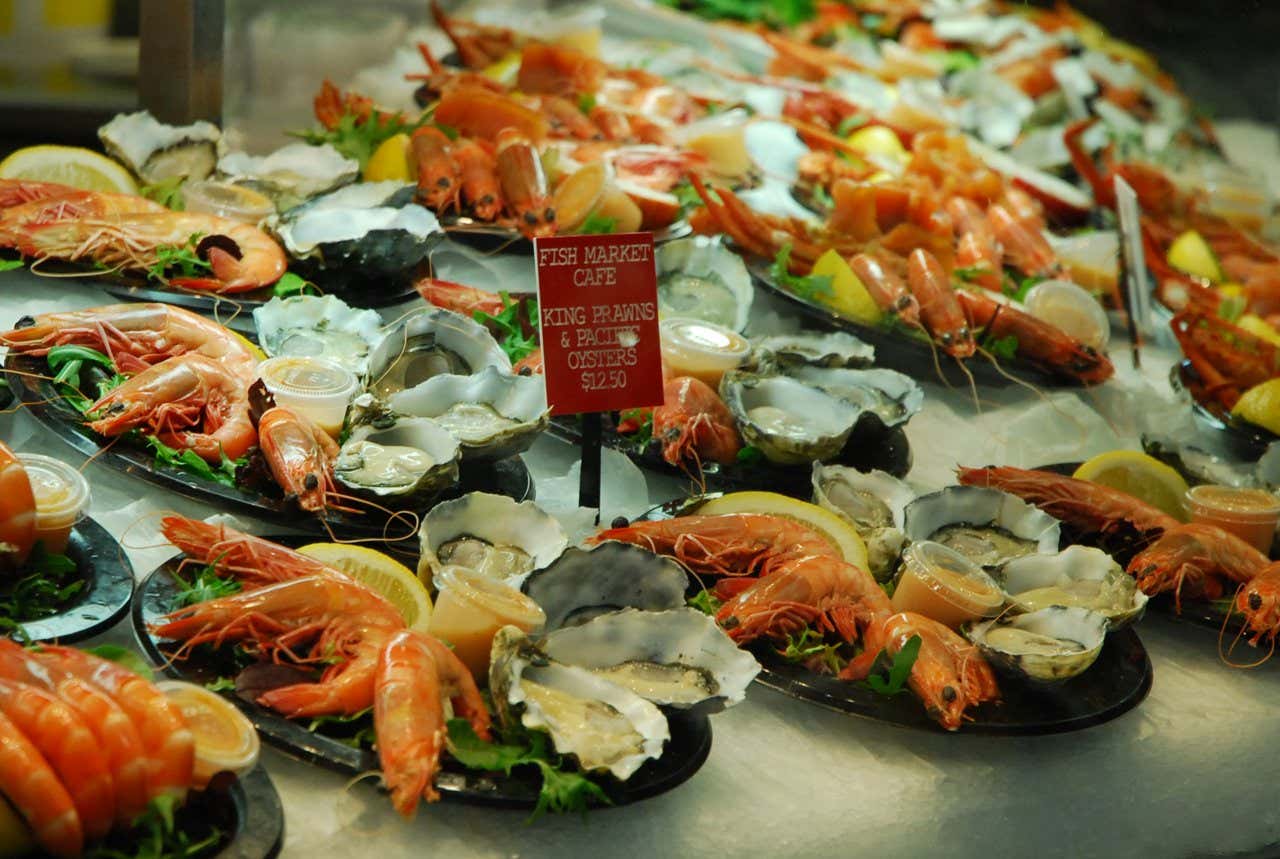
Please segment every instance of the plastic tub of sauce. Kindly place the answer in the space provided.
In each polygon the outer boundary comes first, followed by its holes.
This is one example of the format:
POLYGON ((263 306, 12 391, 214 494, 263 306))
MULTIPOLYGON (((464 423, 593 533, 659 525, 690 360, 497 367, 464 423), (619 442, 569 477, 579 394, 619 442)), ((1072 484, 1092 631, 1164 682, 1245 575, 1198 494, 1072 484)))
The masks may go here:
POLYGON ((438 590, 431 617, 429 630, 431 634, 452 645, 455 653, 481 684, 486 684, 492 639, 502 626, 513 625, 526 632, 538 631, 545 623, 545 613, 532 599, 514 588, 465 567, 450 565, 438 571, 432 579, 438 590))
POLYGON ((750 352, 750 343, 743 337, 730 329, 701 320, 685 318, 668 318, 660 323, 661 348, 664 363, 670 376, 693 376, 716 390, 724 373, 740 365, 750 352))
POLYGON ((1100 303, 1088 292, 1073 282, 1062 280, 1046 280, 1034 286, 1027 294, 1025 303, 1030 314, 1058 328, 1070 336, 1100 351, 1105 350, 1110 338, 1110 322, 1100 303))
POLYGON ((64 554, 73 527, 85 515, 90 501, 90 489, 87 481, 75 468, 49 456, 21 453, 18 457, 27 474, 36 505, 36 538, 49 553, 64 554))
POLYGON ((247 717, 221 696, 197 685, 181 681, 165 680, 155 684, 181 712, 195 739, 195 764, 193 772, 193 788, 202 789, 218 773, 226 771, 243 777, 257 764, 260 753, 260 741, 257 731, 247 717))
POLYGON ((338 364, 324 359, 302 356, 282 356, 265 361, 259 365, 259 376, 277 404, 303 414, 336 439, 341 431, 348 406, 359 387, 355 375, 338 364))
POLYGON ((976 564, 957 552, 938 543, 924 541, 911 544, 904 552, 901 573, 891 601, 896 612, 909 611, 926 616, 954 628, 967 621, 995 616, 1005 603, 1004 594, 995 582, 976 564))
POLYGON ((228 183, 209 181, 187 182, 182 189, 185 211, 209 214, 256 226, 262 221, 275 213, 275 206, 269 198, 251 189, 228 183))
POLYGON ((1280 499, 1265 490, 1236 488, 1216 485, 1201 485, 1191 488, 1186 495, 1187 507, 1194 522, 1212 525, 1234 534, 1253 545, 1265 554, 1270 551, 1277 523, 1280 519, 1280 499))

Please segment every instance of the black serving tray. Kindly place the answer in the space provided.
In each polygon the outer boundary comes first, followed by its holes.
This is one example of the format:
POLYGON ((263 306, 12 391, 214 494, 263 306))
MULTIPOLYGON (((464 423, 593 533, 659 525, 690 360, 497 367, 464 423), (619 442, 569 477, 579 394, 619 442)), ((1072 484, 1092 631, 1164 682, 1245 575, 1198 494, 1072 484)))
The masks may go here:
MULTIPOLYGON (((234 509, 272 522, 315 532, 336 532, 410 538, 406 519, 390 520, 372 509, 363 516, 329 511, 324 517, 302 513, 293 502, 215 483, 169 467, 156 465, 149 450, 118 441, 104 440, 83 424, 82 416, 70 407, 43 376, 48 372, 42 358, 9 353, 4 366, 10 386, 33 417, 76 450, 123 473, 216 507, 234 509)), ((463 463, 459 483, 436 499, 441 501, 472 491, 485 491, 508 495, 520 501, 534 497, 534 482, 519 455, 492 463, 463 463)))
POLYGON ((71 602, 54 615, 22 623, 21 632, 28 641, 70 643, 94 636, 114 625, 126 612, 132 596, 134 583, 132 567, 117 541, 93 519, 85 518, 74 527, 65 554, 75 562, 77 573, 86 584, 71 602))
MULTIPOLYGON (((709 756, 712 735, 708 717, 671 709, 667 714, 671 736, 660 758, 646 762, 626 783, 605 779, 602 785, 615 805, 625 805, 671 790, 692 777, 709 756)), ((368 749, 351 747, 337 740, 306 729, 303 723, 292 721, 232 693, 222 693, 247 716, 264 739, 294 757, 342 773, 357 775, 379 770, 377 755, 368 749)), ((175 558, 148 575, 139 586, 131 614, 135 635, 147 657, 168 676, 200 684, 213 680, 216 674, 193 661, 172 660, 165 641, 151 636, 147 625, 175 607, 173 571, 179 562, 175 558)), ((480 773, 465 769, 445 755, 435 786, 444 800, 491 806, 532 810, 538 802, 538 783, 520 777, 480 773)))
POLYGON ((1191 401, 1193 417, 1199 426, 1223 439, 1233 454, 1243 460, 1255 461, 1263 455, 1271 444, 1280 438, 1264 428, 1239 419, 1219 407, 1203 404, 1191 396, 1188 381, 1196 377, 1196 371, 1189 360, 1183 359, 1170 370, 1170 385, 1177 394, 1185 393, 1191 401))

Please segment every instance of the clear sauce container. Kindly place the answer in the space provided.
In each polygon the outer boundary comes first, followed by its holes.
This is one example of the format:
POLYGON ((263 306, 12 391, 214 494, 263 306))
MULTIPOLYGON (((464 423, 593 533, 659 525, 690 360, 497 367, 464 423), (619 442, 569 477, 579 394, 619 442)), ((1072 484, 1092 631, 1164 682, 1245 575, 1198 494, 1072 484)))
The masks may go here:
POLYGON ((715 390, 725 372, 739 366, 752 349, 748 340, 730 329, 701 320, 684 318, 669 318, 660 322, 661 349, 668 376, 690 376, 699 379, 715 390))
POLYGON ((538 631, 545 623, 545 613, 531 598, 513 588, 467 568, 449 565, 436 572, 432 580, 438 591, 431 617, 429 630, 431 634, 452 645, 454 652, 482 685, 486 683, 493 636, 504 626, 513 625, 526 632, 538 631))
POLYGON ((182 189, 185 211, 215 215, 255 226, 275 213, 275 206, 269 198, 248 188, 228 183, 212 181, 187 182, 182 189))
POLYGON ((892 600, 895 611, 910 611, 929 617, 953 628, 959 627, 964 622, 996 615, 1004 605, 1004 594, 995 582, 976 564, 957 552, 938 543, 923 541, 911 544, 904 552, 901 571, 892 600))
POLYGON ((202 789, 217 774, 224 771, 234 773, 238 776, 248 773, 257 763, 260 752, 260 739, 250 720, 233 705, 219 695, 203 687, 182 681, 166 680, 155 684, 181 712, 195 738, 195 765, 193 773, 193 788, 202 789))
POLYGON ((90 489, 87 481, 74 467, 51 457, 35 454, 19 453, 18 457, 27 474, 36 505, 36 540, 41 541, 48 552, 61 554, 65 552, 73 526, 86 514, 90 499, 90 489))
POLYGON ((1072 282, 1063 280, 1046 280, 1033 287, 1026 296, 1025 303, 1030 314, 1056 327, 1079 341, 1100 351, 1105 350, 1110 338, 1110 323, 1105 311, 1097 300, 1086 290, 1072 282))
POLYGON ((358 389, 358 383, 354 374, 340 365, 324 359, 302 356, 282 356, 262 362, 258 368, 259 376, 277 404, 303 414, 336 439, 341 431, 348 406, 358 389))
POLYGON ((1193 486, 1186 494, 1187 507, 1194 522, 1212 525, 1234 534, 1253 545, 1263 553, 1269 553, 1277 524, 1280 519, 1280 499, 1266 490, 1237 488, 1215 485, 1193 486))

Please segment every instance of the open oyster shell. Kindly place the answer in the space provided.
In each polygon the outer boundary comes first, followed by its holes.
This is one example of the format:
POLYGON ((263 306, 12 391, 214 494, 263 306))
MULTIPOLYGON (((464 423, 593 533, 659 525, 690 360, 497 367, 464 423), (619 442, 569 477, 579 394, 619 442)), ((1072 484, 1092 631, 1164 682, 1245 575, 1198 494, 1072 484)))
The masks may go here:
POLYGON ((1029 613, 1009 616, 968 626, 963 631, 996 669, 1008 674, 1045 683, 1062 681, 1078 675, 1091 666, 1100 654, 1108 627, 1107 616, 1083 608, 1054 606, 1029 613))
POLYGON ((369 356, 369 390, 384 400, 397 392, 411 388, 439 374, 471 375, 490 365, 509 374, 512 368, 511 361, 484 326, 470 318, 446 309, 430 307, 406 315, 389 328, 369 356))
POLYGON ((825 333, 805 332, 764 337, 754 342, 755 348, 772 354, 777 361, 784 366, 800 364, 824 367, 842 367, 851 368, 868 366, 874 361, 875 353, 874 347, 846 332, 834 331, 825 333))
POLYGON ((815 460, 830 460, 841 451, 853 430, 861 411, 842 399, 789 376, 763 375, 742 371, 728 371, 721 380, 720 395, 734 416, 738 429, 746 443, 758 447, 769 461, 784 464, 807 464, 815 460))
POLYGON ((814 462, 812 474, 813 501, 853 525, 866 544, 869 570, 878 581, 886 581, 893 577, 899 556, 906 541, 904 532, 905 508, 915 497, 914 491, 902 481, 883 471, 863 472, 851 467, 814 462))
POLYGON ((717 239, 697 236, 673 240, 661 245, 655 252, 658 282, 658 307, 663 316, 695 318, 738 331, 744 330, 748 322, 754 291, 750 276, 740 256, 724 247, 717 239))
POLYGON ((530 501, 518 502, 506 496, 481 492, 472 492, 434 506, 423 518, 419 531, 421 554, 418 566, 418 576, 429 584, 434 573, 447 565, 458 565, 479 572, 518 589, 529 574, 548 565, 565 551, 569 541, 558 521, 530 501))
POLYGON ((923 407, 924 391, 912 378, 896 371, 881 368, 859 369, 822 366, 803 365, 787 368, 786 374, 843 400, 859 410, 859 423, 869 421, 873 429, 892 428, 905 425, 923 407))
POLYGON ((624 782, 648 760, 659 757, 670 734, 667 720, 655 704, 587 669, 555 662, 515 626, 500 629, 493 639, 489 672, 489 687, 499 721, 505 726, 520 724, 529 729, 547 731, 558 754, 572 755, 584 771, 606 771, 624 782))
POLYGON ((160 122, 146 110, 128 114, 119 114, 98 130, 98 135, 107 153, 126 167, 145 184, 156 184, 181 177, 191 180, 204 180, 214 171, 222 144, 221 131, 212 123, 201 121, 185 126, 172 126, 160 122))
POLYGON ((285 298, 277 297, 254 309, 253 315, 259 343, 268 356, 292 355, 324 358, 339 364, 361 377, 366 373, 369 353, 382 338, 382 319, 375 310, 353 308, 335 296, 298 295, 285 298))
POLYGON ((344 156, 329 144, 317 145, 296 142, 284 146, 265 156, 253 156, 241 151, 225 154, 217 162, 218 178, 261 192, 271 199, 280 211, 289 209, 311 198, 334 190, 355 181, 359 173, 359 162, 344 156))
POLYGON ((1052 554, 1057 552, 1060 538, 1060 524, 1055 518, 1013 495, 985 487, 954 486, 917 498, 905 508, 904 532, 910 541, 929 540, 941 543, 985 567, 994 568, 1014 558, 1033 553, 1052 554))
POLYGON ((514 455, 528 449, 550 421, 544 381, 541 375, 524 376, 507 373, 491 365, 472 375, 440 374, 411 388, 391 394, 387 403, 397 413, 433 418, 458 438, 464 459, 493 460, 514 455))
POLYGON ((657 704, 711 713, 740 702, 760 668, 754 657, 737 647, 712 618, 693 608, 681 607, 663 611, 622 610, 599 615, 584 623, 552 631, 539 643, 545 654, 558 661, 582 667, 657 704))
POLYGON ((528 577, 522 586, 523 591, 542 607, 547 616, 545 630, 550 631, 584 622, 598 615, 626 608, 654 611, 662 611, 683 607, 688 583, 687 573, 678 562, 630 544, 609 541, 590 549, 569 548, 552 563, 528 577))
POLYGON ((1110 630, 1137 620, 1142 615, 1149 597, 1137 588, 1136 581, 1105 552, 1094 547, 1072 546, 1056 554, 1033 554, 1011 560, 1000 569, 996 576, 1014 606, 1026 613, 1053 605, 1084 608, 1101 613, 1107 617, 1110 630))
POLYGON ((444 490, 458 482, 460 453, 457 441, 444 428, 426 418, 387 418, 376 423, 357 425, 341 448, 334 465, 334 475, 338 483, 357 494, 375 499, 382 503, 421 509, 444 490))

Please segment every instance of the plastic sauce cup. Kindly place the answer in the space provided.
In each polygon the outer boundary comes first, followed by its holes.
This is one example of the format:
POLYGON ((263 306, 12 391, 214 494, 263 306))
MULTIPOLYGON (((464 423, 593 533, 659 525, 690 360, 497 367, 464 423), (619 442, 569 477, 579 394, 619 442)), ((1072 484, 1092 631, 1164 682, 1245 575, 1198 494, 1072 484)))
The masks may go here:
POLYGON ((492 641, 498 630, 507 625, 513 625, 526 632, 540 630, 545 623, 545 613, 534 601, 518 590, 465 567, 450 565, 439 570, 433 578, 438 591, 432 612, 429 629, 430 633, 453 646, 454 652, 482 685, 486 684, 492 641))
POLYGON ((1214 485, 1201 485, 1191 488, 1186 494, 1186 502, 1193 521, 1216 526, 1237 536, 1253 545, 1263 553, 1269 553, 1277 524, 1280 519, 1280 499, 1266 490, 1237 488, 1214 485))
POLYGON ((1030 314, 1053 325, 1072 337, 1100 351, 1105 350, 1110 338, 1110 322, 1100 303, 1088 292, 1073 282, 1062 280, 1048 280, 1035 285, 1026 296, 1025 303, 1030 314))
POLYGON ((891 601, 896 612, 916 612, 956 629, 966 621, 995 616, 1004 605, 1005 597, 998 585, 977 564, 955 551, 939 543, 924 541, 911 544, 904 553, 900 576, 891 601))
POLYGON ((87 481, 74 467, 51 457, 35 454, 19 453, 18 457, 26 472, 36 503, 36 539, 42 542, 48 553, 64 554, 73 527, 85 514, 90 502, 90 489, 87 481))
POLYGON ((262 362, 258 368, 259 376, 277 404, 305 415, 336 439, 341 431, 348 406, 357 391, 358 383, 354 374, 336 363, 324 359, 302 356, 282 356, 262 362))
POLYGON ((201 686, 181 681, 165 680, 155 684, 181 712, 195 739, 195 762, 192 779, 194 788, 203 789, 214 776, 225 771, 241 776, 247 774, 257 763, 260 753, 260 741, 257 731, 247 717, 225 699, 201 686))
POLYGON ((275 206, 269 198, 248 188, 228 183, 209 181, 188 182, 182 187, 185 211, 209 214, 249 224, 255 226, 275 213, 275 206))
POLYGON ((661 351, 669 376, 691 376, 697 378, 716 390, 724 373, 739 366, 751 351, 750 343, 743 337, 730 329, 701 320, 686 318, 667 318, 660 323, 661 351))

